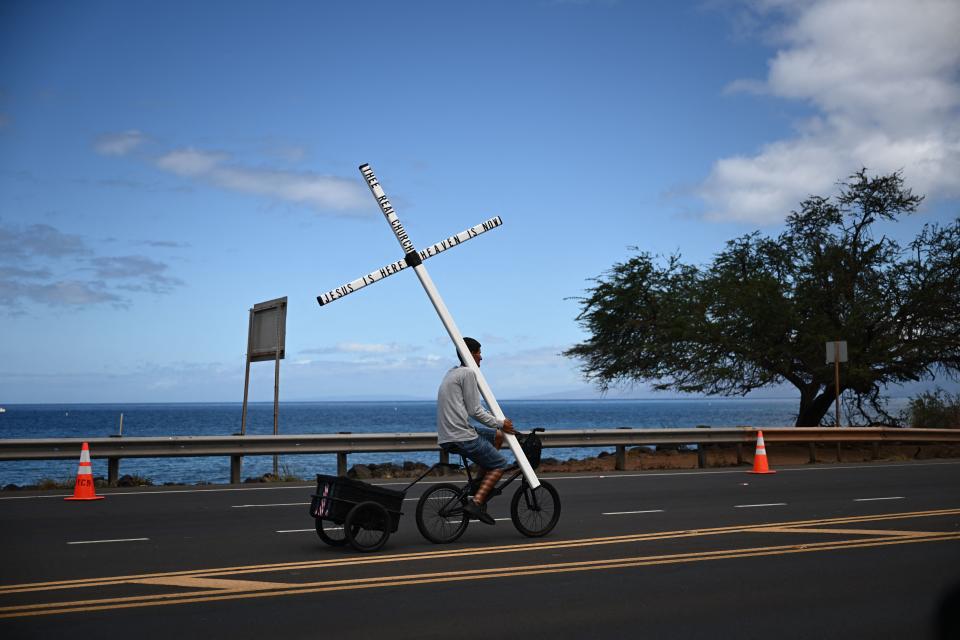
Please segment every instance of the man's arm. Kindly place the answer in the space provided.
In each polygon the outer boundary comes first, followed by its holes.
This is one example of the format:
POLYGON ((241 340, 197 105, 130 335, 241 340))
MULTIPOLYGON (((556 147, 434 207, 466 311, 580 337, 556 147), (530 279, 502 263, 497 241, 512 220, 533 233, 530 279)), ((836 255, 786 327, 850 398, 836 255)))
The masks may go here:
POLYGON ((466 374, 463 380, 463 398, 468 414, 479 422, 491 428, 498 429, 505 425, 493 415, 484 409, 480 401, 480 396, 475 374, 472 370, 466 369, 466 374))

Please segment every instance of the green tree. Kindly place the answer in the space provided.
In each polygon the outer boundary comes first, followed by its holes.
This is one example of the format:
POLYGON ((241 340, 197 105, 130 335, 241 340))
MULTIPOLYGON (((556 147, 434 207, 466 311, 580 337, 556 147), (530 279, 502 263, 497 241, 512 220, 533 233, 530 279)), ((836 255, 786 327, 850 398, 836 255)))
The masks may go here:
POLYGON ((895 421, 885 410, 882 392, 887 385, 934 378, 938 373, 955 378, 960 370, 960 217, 948 225, 928 225, 905 247, 889 237, 872 233, 876 221, 892 221, 916 211, 923 198, 905 187, 900 173, 870 177, 865 168, 844 181, 836 198, 810 197, 787 217, 785 230, 774 239, 755 232, 730 241, 708 266, 685 265, 677 255, 659 259, 642 251, 593 280, 576 319, 591 336, 563 353, 580 361, 584 376, 605 390, 612 384, 649 381, 654 389, 719 395, 742 395, 765 386, 789 382, 801 392, 796 426, 819 425, 835 401, 834 368, 825 363, 825 341, 847 340, 850 362, 841 366, 840 389, 851 399, 861 421, 895 421))

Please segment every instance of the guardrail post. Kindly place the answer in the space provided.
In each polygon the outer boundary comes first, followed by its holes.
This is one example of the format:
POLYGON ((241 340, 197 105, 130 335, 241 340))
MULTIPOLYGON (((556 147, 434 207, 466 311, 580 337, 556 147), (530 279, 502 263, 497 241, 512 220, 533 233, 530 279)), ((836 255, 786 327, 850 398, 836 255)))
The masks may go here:
POLYGON ((108 457, 108 485, 112 487, 116 487, 118 483, 120 458, 114 457, 108 457))
MULTIPOLYGON (((615 452, 615 469, 621 471, 626 470, 626 445, 616 445, 615 452)), ((618 427, 619 430, 631 430, 631 427, 618 427)))
MULTIPOLYGON (((346 476, 347 472, 347 456, 348 452, 337 452, 337 476, 346 476)), ((353 432, 345 431, 341 431, 337 434, 344 435, 351 435, 353 432)))
POLYGON ((232 455, 230 458, 230 484, 239 484, 241 480, 242 460, 243 456, 239 455, 232 455))
MULTIPOLYGON (((449 464, 449 453, 446 449, 441 448, 439 452, 439 464, 449 464)), ((450 472, 445 466, 439 470, 441 475, 446 475, 450 472)))
POLYGON ((880 459, 880 442, 874 442, 872 449, 872 460, 876 460, 880 459))
POLYGON ((736 451, 737 465, 744 465, 743 456, 743 447, 742 443, 735 443, 736 451))
POLYGON ((615 462, 615 470, 622 471, 626 469, 626 445, 616 445, 615 462))
POLYGON ((808 443, 809 451, 809 464, 813 464, 817 462, 816 453, 815 443, 811 442, 808 443))
MULTIPOLYGON (((702 469, 706 467, 706 444, 702 441, 695 443, 697 444, 697 448, 698 468, 702 469)), ((696 428, 699 429, 708 429, 711 427, 708 425, 697 425, 696 428)))

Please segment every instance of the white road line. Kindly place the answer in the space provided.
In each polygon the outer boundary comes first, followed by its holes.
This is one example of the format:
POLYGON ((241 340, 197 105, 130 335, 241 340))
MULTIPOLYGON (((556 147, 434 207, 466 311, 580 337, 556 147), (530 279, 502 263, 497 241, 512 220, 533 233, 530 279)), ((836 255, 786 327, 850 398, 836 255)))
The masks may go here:
POLYGON ((121 542, 143 541, 147 541, 150 539, 145 537, 143 538, 117 539, 102 540, 80 541, 72 541, 65 543, 69 545, 86 544, 108 543, 121 542))
POLYGON ((604 512, 600 515, 625 515, 634 514, 657 513, 662 513, 663 510, 656 509, 658 510, 645 510, 631 511, 609 512, 604 512))
MULTIPOLYGON (((283 530, 279 530, 275 533, 284 533, 307 532, 315 532, 315 528, 311 528, 307 529, 283 530)), ((341 530, 342 527, 334 529, 332 528, 325 529, 329 531, 332 530, 341 530)))
POLYGON ((760 504, 740 505, 735 505, 734 508, 748 508, 763 507, 782 506, 786 506, 787 503, 768 503, 764 504, 760 504))
POLYGON ((509 517, 503 517, 501 518, 494 518, 495 521, 507 521, 512 519, 509 517))
POLYGON ((236 505, 232 505, 232 508, 244 508, 267 507, 294 506, 298 506, 309 505, 309 502, 299 502, 297 503, 286 503, 264 504, 252 504, 236 505))
MULTIPOLYGON (((212 493, 246 491, 263 491, 316 489, 316 484, 272 487, 233 487, 202 489, 158 489, 142 491, 126 491, 118 492, 106 491, 100 494, 111 498, 129 496, 156 495, 166 495, 188 493, 212 493)), ((889 464, 881 462, 865 465, 847 464, 826 464, 814 466, 786 468, 778 467, 777 471, 782 473, 840 471, 866 469, 881 470, 895 468, 918 467, 949 466, 960 465, 960 460, 928 463, 907 463, 889 464)), ((747 473, 746 468, 735 470, 681 471, 657 473, 646 472, 638 473, 621 473, 613 475, 577 476, 543 476, 550 482, 558 480, 609 479, 644 478, 661 477, 665 476, 743 474, 747 473)), ((61 499, 73 494, 46 494, 25 496, 1 496, 0 500, 61 499)), ((449 483, 450 479, 432 481, 424 480, 419 483, 425 485, 449 483)), ((373 486, 406 485, 410 482, 393 482, 377 483, 373 486)))
POLYGON ((866 498, 856 499, 852 500, 855 502, 878 501, 887 500, 895 500, 904 499, 904 496, 893 496, 889 497, 866 498))
MULTIPOLYGON (((151 495, 159 495, 189 493, 213 493, 247 491, 266 491, 295 489, 300 490, 316 488, 316 484, 306 485, 283 486, 277 487, 232 487, 205 489, 180 489, 160 490, 103 492, 99 495, 114 497, 151 495)), ((0 500, 29 499, 47 499, 69 497, 74 494, 51 494, 47 495, 0 497, 0 500)))
MULTIPOLYGON (((744 474, 748 473, 747 467, 734 470, 726 470, 722 469, 698 471, 690 470, 682 470, 663 472, 619 473, 607 475, 560 475, 556 476, 544 475, 543 479, 553 482, 559 480, 616 479, 665 477, 678 476, 690 476, 744 474)), ((846 463, 812 465, 804 467, 777 468, 777 472, 817 472, 868 469, 878 470, 895 468, 943 466, 951 466, 960 465, 960 461, 944 461, 946 462, 889 464, 883 462, 861 465, 846 463)), ((423 480, 418 484, 438 484, 451 482, 451 480, 437 480, 433 481, 423 480)), ((380 483, 376 486, 405 485, 410 483, 400 481, 380 483)))

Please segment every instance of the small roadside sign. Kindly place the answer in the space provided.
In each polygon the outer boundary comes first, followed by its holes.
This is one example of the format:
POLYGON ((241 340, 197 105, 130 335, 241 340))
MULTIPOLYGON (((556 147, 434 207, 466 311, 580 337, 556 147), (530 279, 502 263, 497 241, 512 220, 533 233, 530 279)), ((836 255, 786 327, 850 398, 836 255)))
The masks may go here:
POLYGON ((847 341, 838 341, 836 342, 826 342, 826 363, 829 364, 836 362, 847 362, 848 358, 847 341))

